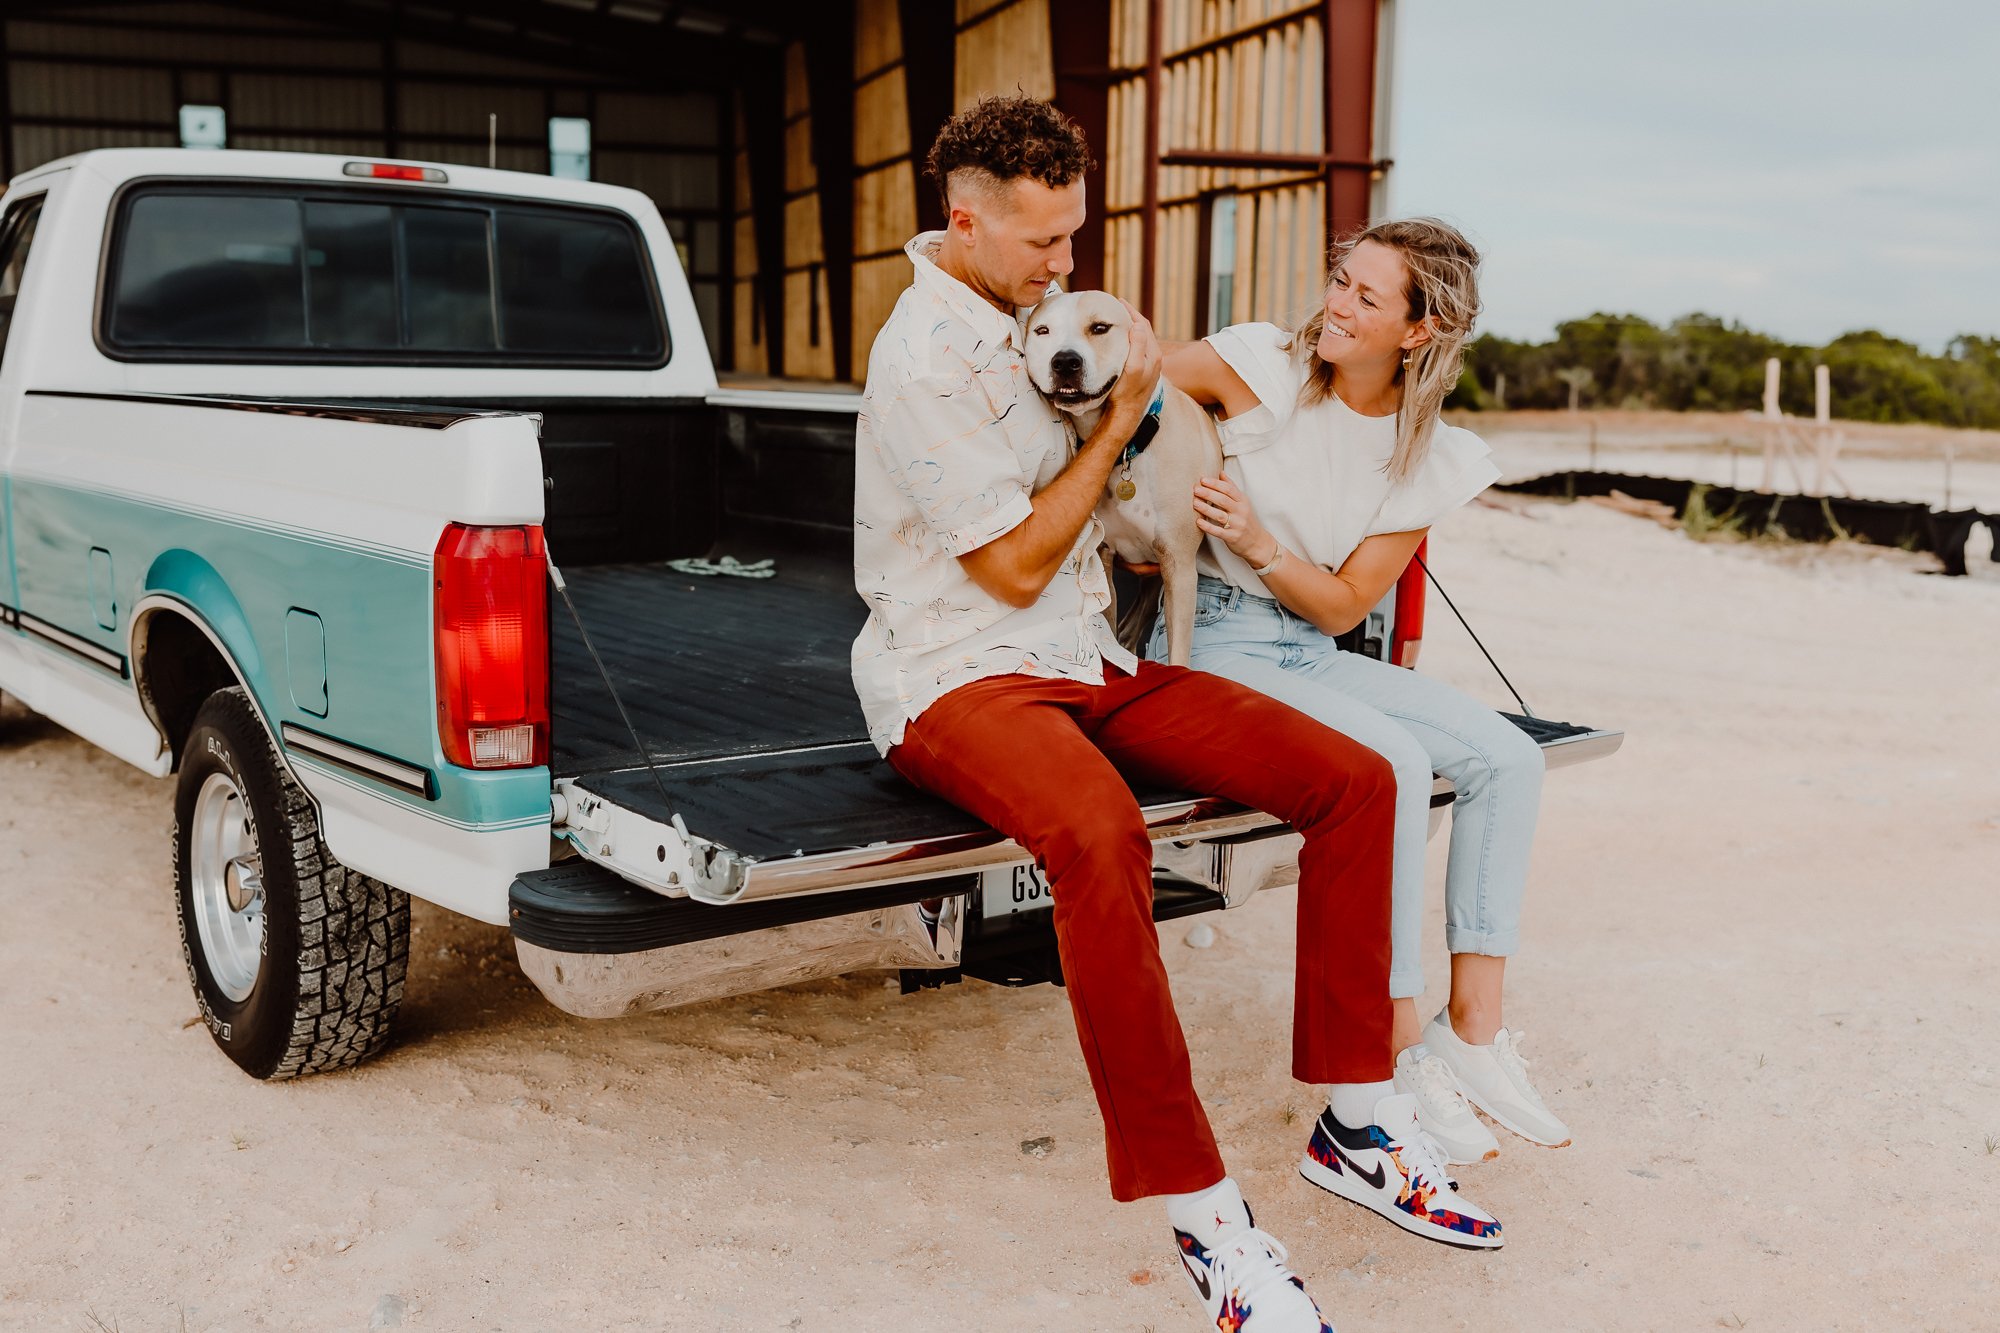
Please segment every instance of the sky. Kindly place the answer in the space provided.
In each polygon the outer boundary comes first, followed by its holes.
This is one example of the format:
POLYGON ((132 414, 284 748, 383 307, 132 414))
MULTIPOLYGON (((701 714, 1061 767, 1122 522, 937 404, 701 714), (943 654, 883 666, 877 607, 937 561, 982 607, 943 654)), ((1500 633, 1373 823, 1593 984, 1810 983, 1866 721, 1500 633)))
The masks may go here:
POLYGON ((1440 216, 1456 224, 1483 249, 1481 331, 1543 341, 1558 321, 1600 311, 1638 314, 1660 323, 1699 310, 1799 343, 1820 344, 1848 330, 1875 329, 1938 352, 1957 333, 2000 335, 2000 4, 1975 0, 1397 0, 1389 212, 1440 216))

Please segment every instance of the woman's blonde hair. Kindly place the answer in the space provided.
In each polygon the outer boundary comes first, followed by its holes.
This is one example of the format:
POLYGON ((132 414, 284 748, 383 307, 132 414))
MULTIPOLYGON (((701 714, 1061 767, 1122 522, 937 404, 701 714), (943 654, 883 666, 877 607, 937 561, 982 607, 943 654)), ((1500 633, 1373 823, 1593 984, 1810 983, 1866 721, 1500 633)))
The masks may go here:
MULTIPOLYGON (((1476 277, 1481 256, 1465 237, 1449 224, 1428 217, 1380 222, 1337 242, 1331 253, 1328 284, 1360 242, 1373 241, 1398 251, 1410 276, 1406 296, 1410 322, 1430 321, 1431 337, 1410 353, 1397 378, 1402 390, 1397 414, 1395 447, 1386 470, 1392 482, 1406 482, 1424 463, 1442 403, 1460 379, 1464 345, 1480 309, 1476 277)), ((1300 395, 1300 405, 1319 404, 1333 395, 1334 367, 1316 354, 1325 319, 1324 300, 1308 320, 1294 331, 1287 348, 1306 362, 1308 374, 1300 395)))

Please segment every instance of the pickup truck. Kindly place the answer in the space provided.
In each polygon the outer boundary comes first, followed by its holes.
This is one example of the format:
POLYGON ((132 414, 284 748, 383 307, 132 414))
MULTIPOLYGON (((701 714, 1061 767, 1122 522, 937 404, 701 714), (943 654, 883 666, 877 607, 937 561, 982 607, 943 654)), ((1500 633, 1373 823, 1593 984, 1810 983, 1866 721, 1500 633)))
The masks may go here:
MULTIPOLYGON (((284 153, 122 149, 65 157, 11 181, 0 214, 0 690, 153 776, 175 775, 173 871, 181 944, 200 1010, 217 1044, 252 1077, 283 1078, 353 1065, 383 1048, 405 987, 410 895, 512 931, 523 970, 558 1007, 606 1017, 868 968, 900 968, 906 990, 971 977, 1015 985, 1060 980, 1046 886, 1019 846, 898 779, 870 746, 849 681, 849 648, 865 612, 850 582, 854 393, 719 386, 669 230, 645 195, 600 184, 457 166, 284 153)), ((1296 874, 1297 838, 1268 815, 1192 792, 1138 792, 1158 848, 1157 917, 1232 907, 1296 874)), ((1356 633, 1356 646, 1409 666, 1421 633, 1422 583, 1409 576, 1356 633)), ((1554 764, 1610 752, 1619 734, 1522 718, 1554 764)))

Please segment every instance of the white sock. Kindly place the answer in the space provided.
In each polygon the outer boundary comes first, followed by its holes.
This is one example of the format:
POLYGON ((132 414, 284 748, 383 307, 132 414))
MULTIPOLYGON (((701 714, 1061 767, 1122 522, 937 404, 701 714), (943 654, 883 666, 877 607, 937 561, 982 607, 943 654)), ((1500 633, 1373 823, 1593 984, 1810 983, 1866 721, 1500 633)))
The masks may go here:
POLYGON ((1170 1225, 1179 1230, 1193 1236, 1205 1246, 1211 1247, 1225 1234, 1250 1225, 1249 1213, 1239 1188, 1232 1178, 1225 1176, 1220 1182, 1204 1190, 1164 1196, 1170 1225))
POLYGON ((1381 1082, 1336 1084, 1330 1086, 1329 1105, 1336 1119, 1348 1128, 1357 1129, 1374 1123, 1376 1105, 1384 1098, 1395 1094, 1393 1079, 1381 1082))

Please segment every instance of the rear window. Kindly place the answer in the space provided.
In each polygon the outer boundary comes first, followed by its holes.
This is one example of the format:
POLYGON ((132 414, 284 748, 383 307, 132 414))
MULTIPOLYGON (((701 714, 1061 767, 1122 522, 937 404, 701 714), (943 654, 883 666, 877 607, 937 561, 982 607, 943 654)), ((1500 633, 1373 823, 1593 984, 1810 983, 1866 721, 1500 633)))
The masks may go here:
POLYGON ((363 361, 388 363, 658 366, 666 361, 667 339, 642 239, 627 217, 604 211, 444 198, 413 200, 335 191, 301 193, 164 186, 129 192, 118 211, 102 330, 109 349, 127 357, 248 361, 363 361))

